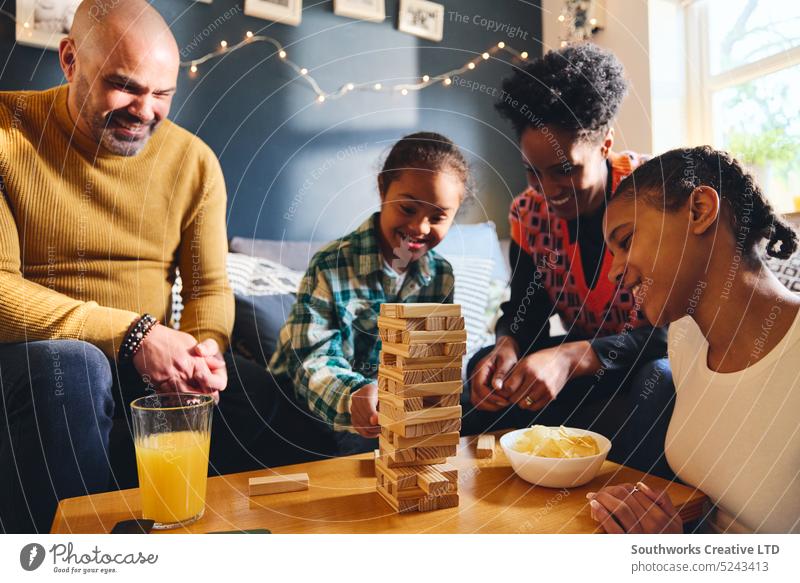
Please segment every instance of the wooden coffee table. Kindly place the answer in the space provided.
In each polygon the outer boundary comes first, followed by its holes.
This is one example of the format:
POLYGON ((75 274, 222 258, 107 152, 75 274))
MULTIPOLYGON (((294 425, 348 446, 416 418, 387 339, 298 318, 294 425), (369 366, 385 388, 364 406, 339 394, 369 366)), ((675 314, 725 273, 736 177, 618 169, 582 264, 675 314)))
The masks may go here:
MULTIPOLYGON (((476 437, 461 438, 458 456, 449 460, 459 467, 460 506, 456 508, 422 513, 396 514, 376 492, 373 455, 365 454, 210 478, 208 482, 207 503, 204 517, 188 527, 162 532, 183 533, 205 533, 217 531, 268 529, 274 533, 599 533, 596 522, 591 519, 585 494, 607 485, 644 480, 648 485, 666 490, 685 522, 700 517, 707 497, 697 490, 606 461, 595 479, 584 487, 562 490, 534 486, 516 477, 498 443, 494 459, 477 459, 474 454, 476 437), (306 472, 311 485, 306 491, 248 497, 248 479, 254 476, 306 472)), ((141 517, 138 488, 60 501, 52 527, 51 533, 108 533, 117 522, 141 517)))

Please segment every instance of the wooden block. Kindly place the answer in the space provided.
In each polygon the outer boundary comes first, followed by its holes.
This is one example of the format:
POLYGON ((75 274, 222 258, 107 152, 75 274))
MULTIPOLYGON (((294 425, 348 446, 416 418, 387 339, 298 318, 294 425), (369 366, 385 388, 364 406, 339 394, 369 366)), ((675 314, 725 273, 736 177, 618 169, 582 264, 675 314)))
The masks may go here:
POLYGON ((404 426, 411 425, 415 425, 432 421, 440 421, 457 419, 461 419, 461 405, 448 407, 438 407, 407 412, 392 406, 387 403, 379 411, 379 416, 382 415, 387 419, 387 426, 392 432, 399 433, 404 437, 408 437, 396 428, 399 423, 404 426))
POLYGON ((404 437, 387 430, 388 436, 385 437, 397 448, 422 447, 453 446, 457 446, 460 439, 460 434, 456 432, 441 433, 416 437, 404 437))
POLYGON ((391 379, 392 386, 391 390, 400 396, 407 397, 417 396, 424 397, 434 396, 453 395, 460 396, 463 390, 463 386, 460 380, 428 383, 424 383, 401 385, 396 380, 391 379))
POLYGON ((379 392, 379 407, 387 407, 402 412, 409 412, 421 410, 424 406, 424 397, 408 397, 400 396, 390 392, 379 392))
MULTIPOLYGON (((428 460, 435 460, 449 457, 457 455, 457 445, 447 445, 449 446, 421 447, 413 448, 415 455, 415 460, 421 461, 428 460)), ((402 452, 407 450, 398 450, 402 452)))
POLYGON ((426 318, 412 318, 408 319, 379 316, 377 321, 378 329, 388 329, 401 331, 410 330, 426 330, 426 318))
POLYGON ((381 305, 380 311, 380 315, 399 318, 422 318, 430 316, 438 316, 457 317, 461 316, 461 306, 457 304, 423 303, 386 303, 381 305))
MULTIPOLYGON (((416 330, 414 331, 405 331, 401 333, 402 343, 410 345, 421 344, 454 343, 465 343, 467 339, 467 335, 465 330, 450 330, 422 331, 416 330)), ((389 342, 396 342, 396 340, 389 338, 389 342)))
POLYGON ((403 489, 415 487, 417 483, 417 472, 413 469, 402 467, 389 467, 383 458, 376 459, 376 473, 383 475, 386 481, 396 484, 399 489, 403 489))
POLYGON ((458 470, 456 466, 450 463, 438 464, 440 465, 430 466, 434 469, 440 474, 447 478, 451 482, 458 482, 458 470))
POLYGON ((447 330, 447 322, 448 318, 443 316, 432 316, 425 319, 424 330, 429 331, 440 331, 447 330))
POLYGON ((389 468, 410 468, 420 466, 430 466, 445 463, 448 459, 444 457, 440 458, 426 459, 421 460, 417 459, 410 461, 399 461, 395 459, 390 455, 386 455, 386 463, 389 468))
POLYGON ((416 448, 402 449, 398 449, 385 441, 385 439, 381 436, 379 440, 380 446, 380 457, 387 459, 387 467, 393 467, 398 463, 416 462, 416 448))
POLYGON ((309 486, 309 478, 307 473, 296 473, 298 474, 277 475, 249 478, 249 495, 252 496, 307 490, 309 486))
POLYGON ((459 497, 458 493, 448 493, 448 494, 437 496, 434 499, 435 508, 433 509, 440 510, 442 509, 458 507, 459 503, 459 497))
POLYGON ((462 356, 466 354, 466 342, 460 342, 455 343, 449 343, 444 346, 444 354, 450 356, 462 356))
MULTIPOLYGON (((403 385, 425 384, 427 383, 457 381, 461 379, 461 370, 460 366, 452 367, 434 367, 418 369, 407 369, 383 365, 383 368, 388 376, 395 379, 399 383, 403 385)), ((381 371, 381 367, 379 367, 379 374, 381 371)))
POLYGON ((423 408, 443 407, 454 406, 460 404, 461 394, 450 394, 448 395, 434 395, 422 397, 423 401, 423 408))
POLYGON ((490 458, 494 456, 495 444, 495 435, 480 435, 478 438, 476 448, 476 457, 481 458, 490 458))
POLYGON ((376 489, 379 495, 397 512, 401 513, 417 511, 418 507, 418 500, 413 499, 409 500, 407 499, 399 500, 390 495, 386 488, 380 485, 378 485, 376 489))
MULTIPOLYGON (((383 336, 381 350, 390 353, 411 358, 419 358, 437 356, 447 356, 445 352, 446 344, 430 344, 408 345, 398 342, 388 342, 383 336)), ((454 353, 452 356, 456 356, 454 353)))
POLYGON ((431 467, 425 467, 425 469, 421 470, 417 477, 417 484, 425 493, 435 495, 448 493, 453 488, 453 484, 444 476, 431 467))
POLYGON ((454 419, 447 421, 437 421, 424 423, 408 424, 390 419, 386 415, 379 411, 379 425, 403 437, 417 437, 440 433, 459 431, 461 427, 461 419, 454 419))
POLYGON ((378 370, 379 374, 393 379, 403 385, 412 385, 439 382, 456 381, 461 379, 461 368, 438 368, 422 370, 403 370, 390 366, 380 365, 378 370))
MULTIPOLYGON (((454 368, 461 369, 463 358, 450 356, 435 356, 420 358, 408 358, 403 356, 386 354, 391 357, 392 363, 387 362, 386 364, 402 370, 418 370, 442 368, 454 368)), ((381 355, 385 354, 382 350, 381 355)))
POLYGON ((393 343, 401 343, 403 340, 403 336, 404 332, 396 330, 390 329, 379 329, 379 335, 382 341, 382 342, 393 343))
POLYGON ((459 330, 465 328, 465 321, 463 317, 448 317, 446 321, 446 330, 459 330))
POLYGON ((394 498, 398 500, 418 500, 426 496, 428 494, 417 485, 411 488, 399 490, 395 484, 390 483, 386 488, 389 494, 394 498))
POLYGON ((397 317, 397 308, 398 304, 394 303, 385 303, 380 306, 380 310, 379 314, 380 316, 393 317, 391 318, 397 317))
MULTIPOLYGON (((379 437, 380 457, 386 457, 391 458, 393 462, 402 462, 423 461, 427 463, 434 463, 429 460, 438 460, 457 455, 457 444, 437 445, 418 445, 411 447, 401 447, 382 433, 379 437)), ((425 437, 420 438, 409 438, 413 440, 418 440, 424 443, 425 437)), ((406 439, 399 436, 397 439, 406 439)), ((426 437, 437 437, 435 435, 426 437)))

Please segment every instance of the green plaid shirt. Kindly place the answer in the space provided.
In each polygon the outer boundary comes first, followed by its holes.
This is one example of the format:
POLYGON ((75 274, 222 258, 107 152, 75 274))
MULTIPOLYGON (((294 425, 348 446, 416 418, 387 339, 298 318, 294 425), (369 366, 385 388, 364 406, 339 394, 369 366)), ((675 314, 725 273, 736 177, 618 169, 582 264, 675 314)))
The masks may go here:
POLYGON ((376 382, 381 344, 377 329, 377 319, 382 303, 444 302, 452 304, 454 280, 451 265, 432 250, 409 266, 401 289, 397 289, 398 277, 385 267, 378 240, 378 226, 379 213, 375 213, 355 231, 327 245, 313 257, 300 285, 296 301, 280 334, 278 346, 270 362, 270 371, 280 380, 289 379, 293 384, 296 396, 307 403, 310 410, 332 425, 335 430, 353 431, 349 412, 351 393, 364 385, 376 382))

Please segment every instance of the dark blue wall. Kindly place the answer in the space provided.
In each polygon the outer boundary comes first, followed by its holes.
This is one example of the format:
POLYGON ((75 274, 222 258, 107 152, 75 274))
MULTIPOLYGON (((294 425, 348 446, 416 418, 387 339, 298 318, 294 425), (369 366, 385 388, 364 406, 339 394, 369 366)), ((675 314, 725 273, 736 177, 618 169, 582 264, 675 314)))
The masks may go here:
MULTIPOLYGON (((381 158, 394 141, 406 133, 421 130, 439 131, 449 136, 466 151, 473 168, 478 198, 459 219, 464 223, 493 219, 502 235, 507 233, 507 208, 511 197, 525 185, 513 133, 492 109, 496 98, 489 94, 512 69, 508 63, 492 59, 462 77, 486 85, 483 91, 458 86, 430 88, 407 96, 361 93, 319 105, 312 90, 275 56, 272 46, 262 42, 203 65, 194 79, 183 69, 170 117, 205 140, 220 158, 229 191, 229 234, 249 237, 323 240, 333 238, 355 227, 378 204, 375 177, 381 158)), ((153 3, 171 24, 185 60, 195 58, 218 47, 223 38, 233 45, 249 30, 278 38, 296 62, 309 68, 324 90, 335 89, 347 82, 398 83, 455 68, 501 40, 534 56, 541 54, 541 13, 537 3, 520 0, 446 0, 445 31, 442 43, 425 41, 396 30, 398 0, 387 0, 387 21, 377 24, 334 16, 331 2, 306 0, 302 23, 298 28, 244 16, 242 0, 215 0, 210 5, 184 0, 157 0, 153 3), (491 20, 506 28, 491 31, 491 20), (507 32, 517 26, 514 39, 507 32)), ((0 15, 0 90, 43 88, 63 82, 55 52, 15 45, 12 22, 0 15)), ((15 12, 14 2, 0 0, 2 9, 15 12)))

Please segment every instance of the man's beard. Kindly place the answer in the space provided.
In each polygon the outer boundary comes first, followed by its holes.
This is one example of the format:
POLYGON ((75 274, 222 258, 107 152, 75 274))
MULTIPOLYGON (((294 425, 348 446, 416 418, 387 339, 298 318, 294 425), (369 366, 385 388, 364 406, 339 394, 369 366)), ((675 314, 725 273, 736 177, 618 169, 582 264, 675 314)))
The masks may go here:
POLYGON ((100 143, 105 149, 114 154, 124 156, 133 156, 139 153, 145 146, 158 125, 155 121, 149 123, 142 137, 129 137, 119 136, 115 133, 117 120, 127 125, 131 125, 140 123, 139 119, 123 110, 117 110, 109 113, 104 116, 99 114, 92 119, 93 133, 97 132, 100 136, 100 143))
POLYGON ((112 111, 105 115, 91 111, 90 90, 89 84, 82 78, 76 82, 76 101, 82 110, 79 114, 87 120, 92 138, 106 150, 116 155, 125 156, 133 156, 138 154, 145 146, 158 125, 158 121, 150 122, 144 133, 141 137, 126 137, 117 135, 114 131, 118 128, 116 120, 128 125, 139 124, 140 120, 123 109, 112 111))

